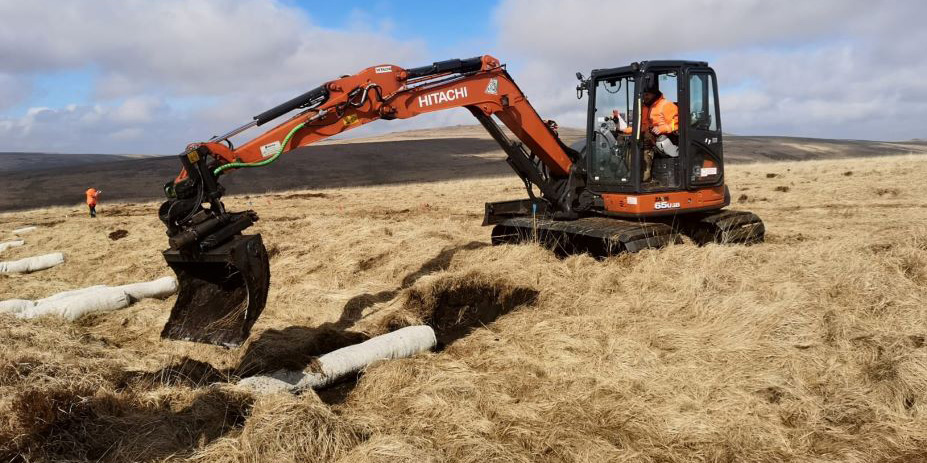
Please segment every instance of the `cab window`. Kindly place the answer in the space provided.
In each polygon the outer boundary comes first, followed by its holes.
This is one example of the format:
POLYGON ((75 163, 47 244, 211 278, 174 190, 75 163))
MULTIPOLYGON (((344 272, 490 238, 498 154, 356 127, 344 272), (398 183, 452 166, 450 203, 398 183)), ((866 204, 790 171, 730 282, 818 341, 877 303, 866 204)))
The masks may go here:
POLYGON ((719 131, 719 122, 717 116, 717 109, 715 105, 715 101, 713 77, 711 74, 693 74, 690 79, 689 85, 690 91, 690 125, 692 128, 714 132, 719 131))
POLYGON ((721 131, 715 92, 714 76, 709 73, 692 73, 689 78, 689 112, 688 116, 689 130, 690 185, 713 185, 720 181, 723 176, 720 149, 721 131))
POLYGON ((631 182, 632 131, 635 105, 635 82, 631 76, 611 77, 597 81, 595 92, 595 109, 592 132, 592 141, 589 160, 590 178, 594 183, 619 184, 631 182))

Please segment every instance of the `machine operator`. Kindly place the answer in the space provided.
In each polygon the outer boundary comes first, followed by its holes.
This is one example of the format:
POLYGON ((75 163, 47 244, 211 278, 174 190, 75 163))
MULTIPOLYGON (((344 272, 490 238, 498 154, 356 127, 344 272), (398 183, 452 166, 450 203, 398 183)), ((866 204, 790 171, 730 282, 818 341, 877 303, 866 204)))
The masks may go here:
MULTIPOLYGON (((656 86, 645 89, 642 95, 642 106, 641 130, 644 135, 644 144, 643 148, 644 166, 642 181, 647 182, 651 181, 651 170, 655 149, 667 156, 674 157, 678 156, 678 108, 676 104, 666 99, 656 86)), ((630 125, 625 122, 620 113, 615 109, 613 116, 621 133, 625 135, 632 135, 632 129, 630 125)))

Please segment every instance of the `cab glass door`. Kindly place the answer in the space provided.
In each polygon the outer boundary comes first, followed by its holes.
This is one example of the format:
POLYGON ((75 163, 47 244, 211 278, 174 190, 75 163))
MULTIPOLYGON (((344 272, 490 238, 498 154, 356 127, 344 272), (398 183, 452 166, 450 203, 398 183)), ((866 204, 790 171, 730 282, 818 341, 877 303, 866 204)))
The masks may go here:
POLYGON ((650 83, 646 82, 641 89, 642 94, 652 91, 658 91, 658 97, 649 103, 643 100, 642 118, 639 145, 643 157, 642 178, 642 190, 652 192, 679 190, 683 168, 682 162, 679 157, 679 142, 678 121, 670 115, 678 114, 679 86, 677 68, 662 70, 652 70, 650 83), (663 124, 672 127, 670 131, 660 130, 654 131, 654 124, 663 124), (648 158, 650 175, 648 176, 648 158))
POLYGON ((636 162, 634 154, 633 132, 636 100, 635 89, 635 79, 631 76, 618 76, 604 78, 597 81, 594 91, 594 104, 591 128, 588 162, 589 183, 609 186, 630 185, 633 181, 632 173, 636 162))
POLYGON ((696 72, 690 74, 688 85, 689 89, 689 113, 686 119, 687 125, 687 148, 689 164, 688 172, 690 186, 707 186, 719 184, 723 176, 722 165, 722 135, 718 107, 715 77, 711 72, 696 72))

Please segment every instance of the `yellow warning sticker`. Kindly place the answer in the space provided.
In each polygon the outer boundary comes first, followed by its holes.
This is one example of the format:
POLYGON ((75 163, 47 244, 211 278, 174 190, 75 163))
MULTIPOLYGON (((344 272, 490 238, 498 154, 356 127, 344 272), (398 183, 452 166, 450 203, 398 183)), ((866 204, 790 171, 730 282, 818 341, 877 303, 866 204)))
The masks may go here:
POLYGON ((359 117, 355 114, 350 114, 352 115, 348 115, 343 118, 343 122, 345 126, 348 126, 357 122, 359 117))

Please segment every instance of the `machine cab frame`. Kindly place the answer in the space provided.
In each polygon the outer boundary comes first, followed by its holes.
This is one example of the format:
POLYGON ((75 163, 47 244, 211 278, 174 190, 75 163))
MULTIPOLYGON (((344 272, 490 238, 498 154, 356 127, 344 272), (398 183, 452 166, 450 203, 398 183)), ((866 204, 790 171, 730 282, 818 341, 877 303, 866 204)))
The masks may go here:
POLYGON ((706 62, 684 61, 646 61, 619 68, 593 70, 586 86, 589 97, 585 159, 588 176, 587 184, 592 192, 601 194, 618 193, 654 193, 685 190, 691 191, 723 185, 723 144, 716 74, 706 62), (675 158, 658 149, 654 151, 650 181, 643 182, 644 150, 653 148, 654 136, 649 143, 642 127, 643 90, 657 85, 666 99, 677 104, 679 117, 678 132, 669 136, 679 152, 675 158), (622 116, 621 122, 612 117, 615 110, 622 116))

